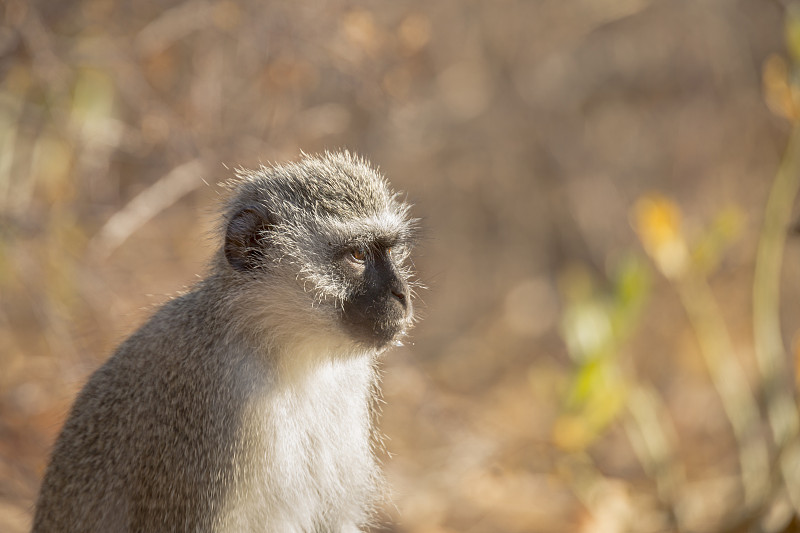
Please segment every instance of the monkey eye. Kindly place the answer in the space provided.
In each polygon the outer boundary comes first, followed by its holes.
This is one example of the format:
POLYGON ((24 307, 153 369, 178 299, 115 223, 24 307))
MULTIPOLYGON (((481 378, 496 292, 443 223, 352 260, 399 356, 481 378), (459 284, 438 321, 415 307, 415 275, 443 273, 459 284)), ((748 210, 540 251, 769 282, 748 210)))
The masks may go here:
POLYGON ((363 248, 355 248, 350 251, 350 259, 354 262, 359 263, 364 263, 366 260, 366 252, 363 248))

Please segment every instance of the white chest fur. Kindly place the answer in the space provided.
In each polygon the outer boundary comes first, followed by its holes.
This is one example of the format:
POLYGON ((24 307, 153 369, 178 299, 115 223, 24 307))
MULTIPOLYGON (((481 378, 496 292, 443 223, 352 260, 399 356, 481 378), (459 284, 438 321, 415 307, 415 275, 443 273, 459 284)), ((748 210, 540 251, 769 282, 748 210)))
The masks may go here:
POLYGON ((276 379, 250 398, 244 418, 242 436, 242 455, 236 475, 235 488, 228 503, 222 529, 233 531, 309 532, 314 531, 356 531, 356 524, 364 523, 371 504, 379 498, 379 477, 372 451, 370 406, 375 370, 370 356, 327 359, 310 365, 301 361, 281 368, 276 379))

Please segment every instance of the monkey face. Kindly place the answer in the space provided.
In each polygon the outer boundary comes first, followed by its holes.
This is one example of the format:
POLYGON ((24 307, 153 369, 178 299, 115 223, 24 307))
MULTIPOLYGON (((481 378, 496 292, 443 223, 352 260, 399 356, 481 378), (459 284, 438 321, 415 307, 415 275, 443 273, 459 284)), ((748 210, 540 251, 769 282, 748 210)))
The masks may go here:
POLYGON ((376 245, 368 248, 357 246, 347 251, 340 263, 345 275, 346 283, 352 288, 342 304, 342 323, 349 334, 360 343, 381 347, 391 343, 410 326, 412 310, 408 283, 396 256, 391 247, 376 245))
POLYGON ((309 339, 330 330, 343 333, 351 342, 374 349, 383 348, 395 341, 410 328, 412 321, 411 293, 408 280, 410 272, 404 264, 408 254, 407 240, 393 228, 380 222, 383 217, 373 217, 366 222, 344 226, 335 221, 306 221, 302 224, 288 224, 263 206, 253 204, 239 211, 228 223, 224 252, 229 265, 240 277, 243 287, 249 286, 250 280, 258 281, 259 292, 265 297, 259 305, 272 308, 271 315, 282 317, 281 322, 308 326, 303 335, 309 339), (271 290, 263 290, 266 283, 271 290))

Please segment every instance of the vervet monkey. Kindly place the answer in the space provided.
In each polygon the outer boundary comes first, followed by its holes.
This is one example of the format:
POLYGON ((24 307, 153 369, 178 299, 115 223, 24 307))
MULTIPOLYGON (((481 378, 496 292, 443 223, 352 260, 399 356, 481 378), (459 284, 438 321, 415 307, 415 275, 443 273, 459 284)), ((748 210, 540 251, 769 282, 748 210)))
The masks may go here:
POLYGON ((302 157, 298 162, 254 170, 238 170, 223 217, 224 242, 212 260, 207 276, 186 293, 166 303, 93 374, 77 398, 52 453, 36 507, 33 532, 352 532, 365 528, 384 492, 375 454, 376 434, 372 419, 378 391, 377 356, 404 336, 412 324, 410 249, 417 221, 409 218, 409 207, 367 162, 347 152, 302 157))

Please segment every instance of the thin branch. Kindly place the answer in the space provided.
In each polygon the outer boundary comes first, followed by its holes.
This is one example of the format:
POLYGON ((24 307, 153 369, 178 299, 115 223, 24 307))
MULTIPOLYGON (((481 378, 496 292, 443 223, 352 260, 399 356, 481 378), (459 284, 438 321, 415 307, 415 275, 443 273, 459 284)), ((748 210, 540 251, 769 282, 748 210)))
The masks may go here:
POLYGON ((155 216, 201 185, 203 181, 201 177, 205 167, 200 160, 195 159, 176 167, 155 183, 135 197, 124 207, 110 218, 99 232, 92 240, 89 246, 91 254, 102 259, 107 257, 126 240, 155 216))
POLYGON ((761 505, 769 489, 769 450, 766 440, 760 433, 760 416, 757 401, 749 386, 744 370, 736 359, 732 341, 716 301, 705 279, 692 275, 686 275, 677 280, 676 285, 680 298, 694 329, 713 384, 719 395, 723 407, 732 427, 739 446, 739 457, 746 509, 752 509, 761 505))
POLYGON ((800 514, 800 482, 800 445, 797 441, 800 425, 791 378, 791 374, 780 326, 780 283, 786 234, 790 226, 792 209, 800 187, 800 125, 796 124, 793 129, 782 161, 772 186, 766 207, 758 250, 754 277, 753 300, 754 337, 756 358, 764 387, 767 403, 768 418, 775 442, 781 449, 781 471, 794 508, 800 514))

